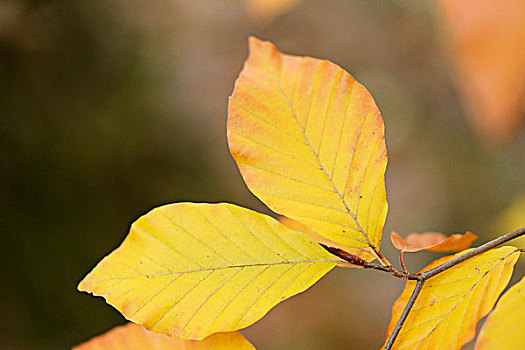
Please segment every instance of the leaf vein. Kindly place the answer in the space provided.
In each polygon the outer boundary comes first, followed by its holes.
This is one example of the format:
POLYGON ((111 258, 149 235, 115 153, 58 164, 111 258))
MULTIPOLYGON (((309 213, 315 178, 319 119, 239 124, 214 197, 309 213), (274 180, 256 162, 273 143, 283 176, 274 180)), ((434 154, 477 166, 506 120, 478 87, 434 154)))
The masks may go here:
POLYGON ((193 313, 187 321, 180 331, 181 335, 185 330, 189 324, 195 317, 197 314, 208 301, 217 293, 230 281, 243 270, 241 269, 237 271, 228 278, 218 287, 211 294, 206 297, 193 313))
POLYGON ((235 106, 239 108, 246 112, 254 118, 259 120, 263 122, 267 125, 279 132, 281 134, 290 138, 291 138, 302 145, 306 145, 304 141, 304 140, 299 139, 294 136, 283 131, 283 129, 278 127, 277 124, 273 124, 268 121, 262 117, 250 110, 243 106, 239 104, 235 106))
POLYGON ((281 86, 280 82, 276 76, 272 74, 271 67, 269 71, 274 78, 275 82, 283 97, 287 103, 291 111, 291 113, 304 137, 306 143, 309 147, 312 153, 315 157, 320 167, 333 188, 332 192, 336 193, 339 198, 345 207, 345 208, 349 214, 355 222, 360 232, 366 240, 368 245, 372 245, 367 234, 362 228, 359 223, 356 216, 350 209, 344 198, 338 190, 329 174, 328 174, 321 161, 310 142, 303 127, 302 127, 300 122, 295 112, 295 110, 292 104, 283 90, 281 86))
POLYGON ((152 278, 166 275, 195 273, 207 271, 212 271, 228 269, 239 268, 245 268, 265 266, 285 265, 290 264, 300 264, 325 263, 323 262, 332 263, 336 263, 340 260, 332 259, 312 259, 310 260, 284 261, 271 262, 265 263, 259 263, 227 266, 215 267, 204 268, 192 270, 182 271, 174 271, 165 273, 146 275, 142 275, 122 277, 115 277, 102 279, 94 282, 97 283, 109 280, 125 280, 130 279, 141 278, 145 277, 152 278))
POLYGON ((223 313, 226 309, 247 287, 261 275, 271 267, 267 265, 267 267, 253 277, 247 284, 243 285, 243 286, 223 308, 217 315, 213 321, 209 328, 211 329, 218 319, 223 313))
POLYGON ((237 135, 261 146, 268 149, 285 156, 296 161, 300 162, 317 170, 321 170, 319 167, 313 164, 307 162, 301 159, 295 157, 280 150, 274 148, 254 139, 236 131, 231 131, 232 133, 237 135))
POLYGON ((203 278, 190 289, 178 300, 148 329, 153 329, 164 317, 174 309, 176 305, 177 305, 183 300, 194 290, 215 271, 212 270, 203 278))
MULTIPOLYGON (((325 129, 326 127, 326 123, 330 109, 331 105, 332 107, 334 91, 337 84, 338 80, 342 75, 343 74, 341 70, 339 70, 336 74, 333 81, 331 90, 328 105, 327 103, 327 108, 323 118, 323 126, 321 130, 321 136, 318 147, 317 148, 317 154, 320 154, 320 150, 323 142, 325 129)), ((330 175, 333 176, 333 174, 330 175)))

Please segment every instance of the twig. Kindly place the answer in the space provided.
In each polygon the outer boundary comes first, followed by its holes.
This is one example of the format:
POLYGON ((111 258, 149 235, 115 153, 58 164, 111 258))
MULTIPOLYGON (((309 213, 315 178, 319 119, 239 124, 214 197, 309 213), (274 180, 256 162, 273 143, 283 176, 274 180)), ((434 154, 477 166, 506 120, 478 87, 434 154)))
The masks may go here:
POLYGON ((473 257, 480 254, 485 252, 495 247, 525 234, 525 226, 519 229, 503 235, 478 247, 447 262, 437 267, 427 271, 420 274, 424 281, 448 269, 473 257))
POLYGON ((459 264, 475 256, 483 253, 502 244, 525 234, 525 226, 519 229, 501 236, 451 260, 437 267, 422 273, 416 275, 420 277, 415 288, 402 314, 388 340, 385 346, 384 350, 390 350, 393 345, 417 298, 426 280, 459 264))
POLYGON ((416 285, 405 308, 402 313, 386 344, 384 350, 390 350, 399 333, 411 310, 418 296, 422 289, 423 285, 426 282, 423 280, 418 280, 416 285))
POLYGON ((417 274, 411 273, 404 271, 400 271, 396 269, 391 265, 382 265, 368 262, 358 256, 354 254, 349 253, 342 249, 328 246, 323 244, 320 244, 323 248, 332 254, 346 261, 351 264, 356 266, 360 266, 364 268, 380 270, 391 274, 395 277, 400 278, 411 280, 421 280, 421 276, 417 274))

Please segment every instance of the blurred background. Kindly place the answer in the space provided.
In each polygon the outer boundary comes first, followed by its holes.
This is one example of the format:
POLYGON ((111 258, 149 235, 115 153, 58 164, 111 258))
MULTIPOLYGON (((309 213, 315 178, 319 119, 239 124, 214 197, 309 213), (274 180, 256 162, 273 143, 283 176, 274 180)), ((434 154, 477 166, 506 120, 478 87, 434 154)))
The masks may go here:
MULTIPOLYGON (((180 201, 229 202, 261 211, 269 212, 247 189, 228 151, 225 133, 228 96, 247 56, 247 38, 251 35, 274 42, 282 52, 330 59, 345 68, 371 91, 385 119, 389 164, 386 177, 390 208, 382 248, 392 262, 398 258, 388 239, 391 229, 403 235, 432 230, 448 234, 470 230, 479 235, 481 243, 525 223, 525 205, 521 197, 525 190, 525 133, 517 121, 496 141, 479 129, 464 98, 464 79, 454 55, 454 30, 438 2, 331 0, 288 1, 281 9, 262 8, 253 0, 60 1, 56 0, 0 0, 0 264, 0 349, 67 349, 126 321, 102 299, 76 292, 77 284, 101 258, 120 244, 134 219, 161 204, 180 201)), ((260 349, 373 349, 382 346, 392 304, 403 288, 403 283, 377 271, 334 270, 308 291, 277 306, 266 317, 243 332, 260 349)), ((407 265, 414 272, 439 256, 434 253, 421 253, 406 258, 407 265)))

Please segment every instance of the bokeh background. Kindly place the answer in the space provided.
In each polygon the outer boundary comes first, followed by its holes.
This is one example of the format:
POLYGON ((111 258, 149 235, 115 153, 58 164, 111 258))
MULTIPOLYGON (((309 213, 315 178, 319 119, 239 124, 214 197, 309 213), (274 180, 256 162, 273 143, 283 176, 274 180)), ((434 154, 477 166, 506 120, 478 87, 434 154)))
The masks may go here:
MULTIPOLYGON (((123 240, 132 221, 156 206, 177 201, 231 202, 264 212, 269 212, 247 189, 228 151, 225 134, 228 95, 247 55, 247 40, 250 34, 273 42, 284 52, 330 59, 349 71, 370 90, 385 118, 389 162, 386 178, 390 206, 382 248, 392 262, 398 259, 387 237, 393 228, 402 235, 433 230, 448 234, 470 230, 480 235, 480 243, 502 233, 497 223, 525 189, 525 139, 523 129, 502 145, 494 145, 471 130, 447 49, 439 7, 433 2, 411 1, 303 0, 276 17, 264 18, 247 10, 247 3, 240 0, 69 1, 47 0, 1 0, 0 5, 0 291, 0 349, 66 349, 126 321, 102 299, 76 292, 76 285, 91 268, 123 240)), ((392 303, 402 290, 403 283, 377 271, 346 270, 332 272, 308 291, 279 305, 260 321, 243 332, 259 349, 374 349, 382 345, 392 303)), ((416 270, 438 257, 433 253, 421 253, 406 258, 410 270, 416 270)))

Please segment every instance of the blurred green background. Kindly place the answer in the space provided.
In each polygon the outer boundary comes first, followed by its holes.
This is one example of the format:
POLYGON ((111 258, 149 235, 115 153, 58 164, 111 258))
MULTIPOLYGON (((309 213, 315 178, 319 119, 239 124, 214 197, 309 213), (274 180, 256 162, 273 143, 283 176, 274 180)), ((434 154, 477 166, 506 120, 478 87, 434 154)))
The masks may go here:
MULTIPOLYGON (((126 321, 101 299, 77 292, 76 285, 91 268, 123 240, 132 221, 159 204, 181 201, 229 202, 268 212, 247 189, 227 149, 225 133, 227 99, 247 54, 247 39, 250 34, 275 43, 283 52, 331 59, 346 69, 371 91, 385 119, 389 157, 387 188, 390 207, 382 248, 391 261, 398 261, 387 236, 394 229, 401 234, 434 230, 449 234, 468 229, 480 235, 480 244, 496 234, 495 219, 525 187, 525 143, 523 131, 503 148, 492 148, 471 132, 440 34, 439 13, 432 2, 394 1, 305 0, 272 21, 257 21, 247 16, 241 0, 102 1, 0 0, 0 226, 1 230, 0 349, 66 349, 126 321)), ((377 271, 335 270, 308 291, 281 304, 243 333, 260 349, 373 349, 382 345, 392 306, 404 284, 377 271)), ((438 256, 430 252, 407 258, 407 264, 415 271, 438 256)))

